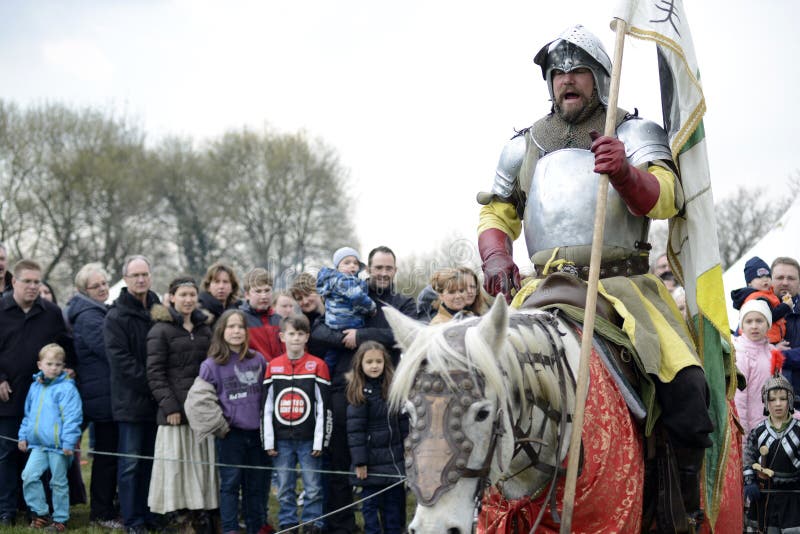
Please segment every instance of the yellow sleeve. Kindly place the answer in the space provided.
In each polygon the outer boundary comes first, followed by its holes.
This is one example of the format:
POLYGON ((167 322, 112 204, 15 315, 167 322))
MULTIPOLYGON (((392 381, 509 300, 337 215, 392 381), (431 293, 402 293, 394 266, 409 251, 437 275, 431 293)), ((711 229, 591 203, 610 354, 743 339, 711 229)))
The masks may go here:
POLYGON ((650 165, 646 170, 655 176, 659 183, 660 190, 658 200, 651 210, 645 215, 652 219, 668 219, 676 215, 679 210, 678 202, 676 202, 676 188, 679 184, 674 173, 663 167, 655 165, 650 165))
POLYGON ((478 235, 488 228, 496 228, 502 231, 511 237, 512 241, 517 239, 521 232, 522 223, 513 204, 495 198, 488 204, 482 207, 480 213, 478 229, 478 235))

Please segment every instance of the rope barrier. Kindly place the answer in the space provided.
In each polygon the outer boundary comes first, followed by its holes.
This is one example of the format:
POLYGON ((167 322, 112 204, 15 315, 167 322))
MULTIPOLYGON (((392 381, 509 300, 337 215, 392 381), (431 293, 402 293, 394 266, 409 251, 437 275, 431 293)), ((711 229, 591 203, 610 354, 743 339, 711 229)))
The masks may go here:
MULTIPOLYGON (((231 467, 243 469, 259 469, 273 471, 283 471, 288 469, 263 466, 255 466, 217 463, 167 458, 159 458, 152 456, 117 453, 96 450, 91 448, 86 450, 80 449, 74 450, 94 455, 102 455, 159 461, 167 461, 201 465, 211 465, 219 467, 231 467)), ((357 500, 350 504, 288 529, 277 531, 276 534, 288 533, 293 531, 298 532, 301 527, 311 524, 348 509, 356 507, 367 500, 375 497, 397 486, 405 483, 406 477, 402 475, 392 475, 372 474, 369 476, 399 479, 394 483, 367 497, 357 500)), ((354 475, 355 473, 347 471, 317 470, 306 470, 306 472, 314 472, 323 474, 344 475, 354 475)), ((18 439, 6 436, 0 435, 0 439, 18 443, 18 439)), ((63 449, 36 446, 47 451, 62 452, 63 449)), ((296 467, 290 470, 300 473, 300 469, 296 467)))
MULTIPOLYGON (((231 464, 227 464, 216 462, 209 462, 171 458, 164 458, 151 456, 100 451, 91 449, 75 449, 88 454, 111 456, 156 461, 175 462, 188 464, 203 465, 244 469, 254 469, 272 471, 285 471, 292 470, 298 473, 303 472, 298 467, 287 469, 268 466, 258 466, 231 464)), ((304 472, 312 472, 331 475, 355 475, 355 473, 350 471, 316 470, 307 469, 304 472)), ((370 476, 392 479, 398 479, 405 482, 406 477, 402 475, 382 474, 370 474, 370 476)), ((36 446, 38 448, 53 452, 62 452, 63 449, 57 449, 46 447, 36 446)), ((0 435, 0 439, 19 443, 18 439, 0 435)))
POLYGON ((295 531, 299 531, 300 528, 306 525, 312 524, 318 521, 360 504, 371 498, 373 498, 405 482, 405 476, 403 479, 388 486, 367 497, 355 501, 351 504, 347 505, 316 518, 310 520, 288 529, 277 531, 276 534, 280 534, 295 531))

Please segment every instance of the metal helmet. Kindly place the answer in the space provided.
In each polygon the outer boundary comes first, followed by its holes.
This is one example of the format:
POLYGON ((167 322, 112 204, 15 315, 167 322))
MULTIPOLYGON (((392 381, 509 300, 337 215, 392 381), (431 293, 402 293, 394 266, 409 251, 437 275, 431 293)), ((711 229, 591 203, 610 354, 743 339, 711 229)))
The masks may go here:
POLYGON ((556 69, 566 73, 578 68, 588 68, 592 72, 599 100, 607 107, 612 66, 611 61, 601 41, 593 34, 578 24, 563 31, 558 38, 544 45, 535 56, 534 62, 541 67, 543 77, 546 81, 551 100, 554 100, 552 80, 552 71, 556 69))
POLYGON ((794 392, 792 384, 782 375, 778 374, 769 378, 762 387, 761 395, 764 408, 764 415, 769 415, 768 410, 768 397, 770 391, 780 389, 787 391, 788 405, 788 409, 791 414, 794 410, 794 392))

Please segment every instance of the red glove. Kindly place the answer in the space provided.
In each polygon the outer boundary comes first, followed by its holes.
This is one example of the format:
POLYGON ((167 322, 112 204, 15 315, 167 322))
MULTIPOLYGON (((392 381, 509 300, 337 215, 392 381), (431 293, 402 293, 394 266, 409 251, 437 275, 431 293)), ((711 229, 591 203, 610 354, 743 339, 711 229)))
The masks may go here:
POLYGON ((518 269, 513 260, 512 253, 512 241, 503 231, 493 228, 482 231, 478 238, 478 246, 480 255, 483 262, 482 267, 485 277, 484 286, 487 292, 493 296, 502 293, 509 304, 512 300, 511 289, 520 289, 520 277, 518 269))
POLYGON ((601 136, 595 131, 591 131, 590 135, 593 141, 590 149, 595 155, 595 163, 594 172, 601 174, 607 174, 612 185, 626 204, 633 215, 644 216, 653 208, 658 200, 660 192, 659 182, 653 174, 640 170, 629 164, 625 154, 625 145, 616 138, 601 136))

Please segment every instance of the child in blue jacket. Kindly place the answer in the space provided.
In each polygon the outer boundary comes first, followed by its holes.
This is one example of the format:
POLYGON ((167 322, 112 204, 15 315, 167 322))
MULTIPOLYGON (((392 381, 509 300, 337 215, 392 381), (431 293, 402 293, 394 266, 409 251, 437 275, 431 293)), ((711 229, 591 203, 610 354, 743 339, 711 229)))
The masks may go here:
MULTIPOLYGON (((324 299, 325 311, 324 321, 326 326, 333 330, 341 332, 343 340, 349 330, 363 328, 367 318, 375 314, 377 310, 375 302, 370 298, 367 283, 363 280, 359 279, 358 274, 364 267, 356 250, 350 247, 343 247, 335 251, 333 258, 334 269, 324 267, 318 272, 316 288, 319 295, 324 299)), ((317 355, 323 358, 332 375, 337 366, 339 356, 347 351, 343 349, 330 349, 323 355, 317 355)))
POLYGON ((24 498, 33 515, 30 527, 39 529, 47 527, 56 532, 64 531, 69 517, 69 490, 66 473, 81 435, 82 407, 80 396, 74 382, 65 371, 65 350, 54 342, 42 348, 39 353, 38 367, 40 371, 33 376, 33 383, 26 397, 24 417, 19 432, 18 448, 25 453, 30 448, 30 455, 22 474, 24 498), (41 480, 43 474, 48 468, 51 472, 51 486, 53 507, 52 525, 49 520, 49 510, 41 480))

